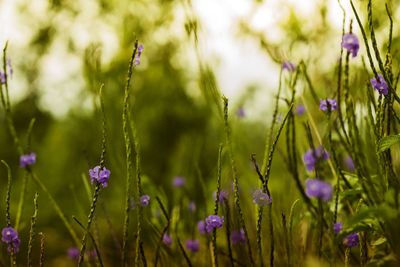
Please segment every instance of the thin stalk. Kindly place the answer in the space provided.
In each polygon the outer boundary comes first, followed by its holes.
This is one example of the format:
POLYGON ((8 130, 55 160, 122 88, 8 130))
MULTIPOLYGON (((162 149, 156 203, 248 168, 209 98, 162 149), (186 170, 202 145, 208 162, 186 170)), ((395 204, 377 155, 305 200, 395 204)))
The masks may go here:
POLYGON ((282 212, 281 216, 282 218, 282 223, 284 235, 284 239, 286 252, 287 260, 287 266, 292 266, 291 261, 291 256, 289 240, 287 225, 286 221, 286 217, 284 213, 282 212))
POLYGON ((226 141, 228 149, 233 176, 234 188, 234 196, 235 206, 239 216, 240 225, 245 233, 247 246, 248 251, 251 264, 251 267, 255 265, 252 253, 251 245, 250 244, 249 237, 245 223, 244 216, 240 205, 239 194, 238 175, 235 161, 233 155, 233 150, 231 136, 231 132, 228 119, 228 99, 223 95, 224 109, 224 125, 226 141))
POLYGON ((10 198, 12 185, 11 182, 11 171, 9 166, 4 160, 0 160, 7 169, 7 178, 8 176, 7 183, 7 190, 6 197, 5 201, 6 201, 6 224, 9 228, 11 226, 11 222, 10 207, 10 198))
POLYGON ((27 259, 27 266, 32 266, 31 254, 33 245, 33 242, 36 235, 35 230, 36 223, 37 219, 38 207, 37 199, 39 195, 36 191, 34 198, 34 212, 32 217, 31 218, 31 222, 29 238, 28 246, 27 259))
POLYGON ((129 96, 129 92, 130 84, 132 76, 133 63, 135 58, 138 46, 138 41, 136 40, 131 57, 129 64, 126 80, 125 90, 124 95, 124 104, 122 117, 123 123, 123 130, 125 146, 126 154, 126 182, 125 205, 124 223, 123 230, 123 235, 122 252, 121 259, 123 267, 126 266, 126 258, 128 235, 129 220, 130 202, 131 191, 132 175, 131 176, 132 169, 132 163, 131 158, 132 150, 132 146, 129 134, 128 125, 129 96))
POLYGON ((39 266, 42 267, 43 267, 44 263, 45 251, 45 237, 43 233, 41 232, 40 232, 37 234, 41 237, 40 242, 40 249, 39 266))
MULTIPOLYGON (((216 197, 214 205, 214 215, 217 215, 218 213, 220 193, 221 184, 221 180, 222 160, 222 154, 223 146, 221 143, 219 147, 218 158, 218 162, 217 181, 217 188, 216 197)), ((214 229, 213 232, 212 237, 213 257, 214 267, 218 267, 217 248, 217 244, 216 229, 214 229)), ((229 221, 229 217, 227 217, 225 221, 229 221)))
POLYGON ((97 182, 94 192, 92 200, 91 208, 89 213, 88 218, 87 224, 83 237, 82 236, 81 246, 78 264, 78 267, 83 263, 84 259, 85 251, 86 249, 87 237, 90 230, 90 227, 93 221, 97 202, 99 194, 101 188, 101 184, 97 182))
MULTIPOLYGON (((97 257, 100 265, 102 267, 104 266, 102 260, 102 258, 95 239, 89 230, 87 233, 92 242, 93 245, 96 252, 97 257)), ((78 225, 84 230, 85 230, 85 228, 83 224, 75 217, 73 215, 73 218, 78 225)))

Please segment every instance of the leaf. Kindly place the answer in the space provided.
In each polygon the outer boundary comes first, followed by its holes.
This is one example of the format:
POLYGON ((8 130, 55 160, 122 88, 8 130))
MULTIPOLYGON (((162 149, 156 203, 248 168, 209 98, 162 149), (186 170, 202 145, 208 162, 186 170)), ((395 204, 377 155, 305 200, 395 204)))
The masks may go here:
POLYGON ((386 136, 380 139, 378 143, 378 148, 377 146, 378 153, 381 153, 388 149, 392 146, 396 144, 400 143, 400 135, 389 135, 391 136, 386 136))

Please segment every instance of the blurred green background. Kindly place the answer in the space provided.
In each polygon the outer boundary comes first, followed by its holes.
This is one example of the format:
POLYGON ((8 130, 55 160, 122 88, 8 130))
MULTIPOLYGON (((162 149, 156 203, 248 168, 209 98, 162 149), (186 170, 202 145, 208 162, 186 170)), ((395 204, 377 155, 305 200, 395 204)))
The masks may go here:
MULTIPOLYGON (((87 176, 88 169, 98 164, 101 150, 101 116, 99 109, 98 89, 103 82, 108 135, 106 165, 112 172, 109 187, 102 191, 97 215, 96 226, 104 257, 108 263, 118 259, 118 246, 113 245, 113 235, 121 243, 126 170, 122 126, 122 112, 123 92, 129 58, 136 38, 145 46, 141 63, 134 71, 131 92, 131 105, 142 150, 142 170, 144 177, 144 191, 152 197, 159 196, 170 209, 179 205, 181 220, 177 227, 190 236, 196 222, 212 211, 212 193, 215 189, 218 145, 224 141, 221 109, 222 101, 216 104, 213 96, 223 94, 231 99, 230 113, 233 130, 235 156, 239 169, 242 200, 250 223, 254 222, 255 211, 251 203, 251 193, 257 186, 257 178, 250 161, 250 154, 255 153, 260 163, 264 150, 265 135, 272 116, 272 105, 278 84, 280 65, 285 59, 294 62, 305 61, 320 98, 331 97, 335 89, 335 69, 340 50, 342 14, 337 1, 246 1, 242 0, 200 1, 125 1, 72 1, 52 0, 46 1, 2 0, 0 4, 1 20, 0 44, 4 45, 8 39, 8 55, 12 62, 14 73, 9 83, 13 115, 19 136, 25 142, 30 118, 36 118, 32 139, 32 149, 38 157, 35 169, 41 180, 45 183, 69 218, 74 215, 84 222, 89 209, 89 201, 83 186, 82 175, 87 176), (171 183, 174 176, 184 176, 187 180, 185 188, 176 192, 171 183), (194 217, 187 213, 188 201, 195 201, 197 209, 194 217), (241 107, 245 113, 244 118, 236 115, 241 107)), ((67 259, 66 250, 74 244, 44 194, 40 194, 37 230, 46 234, 46 255, 48 266, 72 266, 73 262, 67 259)), ((271 184, 276 211, 288 211, 294 200, 298 198, 295 187, 278 152, 274 162, 271 184)), ((0 158, 8 162, 12 168, 13 184, 11 211, 14 219, 21 186, 22 170, 18 168, 18 154, 6 129, 3 110, 0 114, 0 158)), ((33 211, 32 199, 37 187, 29 180, 21 228, 22 246, 27 246, 30 217, 33 211)), ((223 189, 231 193, 232 179, 227 157, 224 156, 223 189)), ((380 45, 384 47, 388 20, 375 20, 380 45)), ((154 201, 146 214, 148 220, 161 228, 158 207, 154 201)), ((158 238, 150 226, 146 226, 149 237, 144 246, 151 250, 158 238)), ((0 175, 2 201, 5 195, 6 170, 1 166, 0 175)), ((399 29, 395 27, 393 47, 400 47, 399 29)), ((366 77, 357 74, 353 80, 363 86, 366 77)), ((399 14, 398 1, 391 1, 394 14, 399 14)), ((362 69, 362 58, 354 59, 355 68, 362 69)), ((346 0, 347 22, 353 17, 346 0)), ((384 5, 375 4, 376 13, 384 12, 384 5)), ((301 93, 305 88, 305 81, 299 81, 298 89, 301 93)), ((308 106, 314 111, 312 100, 305 94, 308 106)), ((361 10, 365 11, 365 1, 356 1, 361 10)), ((0 202, 0 215, 4 217, 4 201, 0 202)), ((279 113, 284 114, 287 108, 283 101, 279 113)), ((308 148, 304 139, 300 144, 305 152, 308 148)), ((4 263, 5 249, 3 245, 1 257, 4 263)), ((250 227, 250 234, 254 237, 255 227, 250 227)), ((284 73, 283 80, 289 80, 289 74, 284 73)), ((288 97, 288 90, 283 90, 283 97, 288 97)), ((365 54, 365 48, 361 46, 360 52, 365 54)), ((324 117, 316 114, 316 121, 324 117)), ((302 177, 306 178, 306 172, 302 169, 302 177)), ((354 23, 354 31, 360 36, 354 23)))

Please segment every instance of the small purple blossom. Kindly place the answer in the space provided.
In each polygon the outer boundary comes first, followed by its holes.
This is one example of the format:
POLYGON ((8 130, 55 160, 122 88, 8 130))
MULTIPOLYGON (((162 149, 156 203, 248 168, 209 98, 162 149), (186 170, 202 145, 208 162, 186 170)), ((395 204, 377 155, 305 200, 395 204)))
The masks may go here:
POLYGON ((206 222, 205 224, 204 220, 200 220, 199 222, 198 220, 197 227, 197 228, 200 234, 205 234, 207 233, 206 226, 206 222))
POLYGON ((374 90, 378 91, 380 95, 385 95, 385 97, 388 93, 388 85, 385 80, 383 76, 380 74, 378 74, 378 79, 375 77, 371 79, 370 78, 370 82, 374 90))
POLYGON ((318 179, 307 179, 306 182, 306 195, 311 198, 311 197, 315 197, 320 199, 326 202, 330 200, 331 200, 332 196, 333 190, 332 186, 328 183, 320 180, 318 179))
POLYGON ((335 99, 331 99, 327 98, 326 100, 320 99, 320 108, 322 111, 326 111, 331 110, 329 111, 337 110, 337 100, 335 99))
POLYGON ((357 56, 360 47, 359 42, 359 41, 356 35, 351 33, 348 33, 343 36, 342 45, 342 47, 346 49, 349 53, 351 53, 353 58, 357 56))
POLYGON ((343 239, 343 244, 346 246, 350 248, 355 247, 359 245, 359 237, 357 233, 354 233, 350 234, 343 239))
POLYGON ((187 249, 192 252, 194 253, 199 251, 200 245, 200 244, 199 240, 187 240, 185 243, 187 249))
POLYGON ((91 181, 92 185, 95 182, 100 184, 104 187, 103 188, 108 186, 108 181, 110 177, 111 172, 107 168, 99 166, 95 166, 95 167, 89 170, 89 174, 91 181))
POLYGON ((173 181, 173 186, 176 188, 183 187, 185 184, 185 178, 183 177, 178 176, 174 178, 173 181))
POLYGON ((172 245, 172 240, 171 236, 166 233, 163 235, 163 240, 162 240, 165 245, 170 246, 172 245))
MULTIPOLYGON (((220 203, 224 203, 224 201, 228 199, 228 192, 223 190, 222 189, 219 193, 218 202, 220 203)), ((214 200, 216 200, 217 196, 217 192, 214 192, 213 195, 214 200)))
POLYGON ((30 152, 32 153, 21 155, 20 158, 20 167, 22 168, 26 168, 28 166, 35 164, 36 160, 36 154, 34 152, 30 152))
POLYGON ((245 233, 243 229, 239 229, 241 230, 232 231, 231 237, 233 245, 242 244, 242 245, 245 244, 246 240, 246 238, 245 233))
POLYGON ((14 230, 14 228, 9 226, 2 229, 2 242, 6 243, 8 247, 8 252, 18 253, 20 245, 20 240, 17 231, 14 230))
POLYGON ((221 228, 224 222, 224 218, 223 216, 219 217, 218 215, 209 215, 205 220, 205 225, 207 234, 208 233, 212 232, 213 230, 217 228, 221 228))
POLYGON ((271 197, 266 193, 264 193, 261 189, 257 189, 253 194, 253 202, 258 205, 261 206, 266 206, 272 203, 272 197, 271 197))
POLYGON ((148 195, 142 195, 139 200, 141 206, 144 207, 148 206, 150 202, 150 196, 148 195))
POLYGON ((6 75, 2 72, 0 72, 0 82, 1 84, 5 84, 6 82, 6 75))
POLYGON ((142 53, 144 49, 144 45, 142 44, 140 44, 137 49, 137 54, 133 63, 134 63, 135 67, 136 66, 140 64, 140 58, 142 53))
POLYGON ((80 252, 79 248, 75 247, 72 247, 67 250, 68 259, 69 258, 73 260, 77 260, 76 261, 79 259, 80 252))
POLYGON ((196 211, 196 206, 195 202, 191 201, 190 203, 189 201, 188 207, 189 211, 193 213, 196 211))
POLYGON ((305 106, 303 105, 298 105, 296 108, 296 114, 300 116, 304 114, 306 111, 305 106))
POLYGON ((329 154, 322 146, 318 146, 314 151, 311 149, 308 150, 304 155, 303 159, 305 163, 306 167, 308 171, 313 171, 315 168, 315 164, 316 164, 318 160, 328 160, 329 158, 329 154))
POLYGON ((343 227, 343 223, 341 222, 337 222, 333 224, 333 229, 335 234, 338 234, 342 231, 343 227))
POLYGON ((286 70, 290 72, 294 72, 296 69, 295 63, 294 65, 293 63, 289 61, 286 61, 282 63, 282 70, 286 70))
POLYGON ((11 62, 11 59, 8 58, 6 62, 7 68, 8 66, 8 71, 11 78, 13 75, 13 70, 11 62))
POLYGON ((240 118, 244 118, 246 115, 245 111, 243 107, 241 107, 237 109, 236 112, 236 116, 240 118))
POLYGON ((348 170, 352 172, 355 170, 355 166, 351 156, 347 155, 344 159, 344 163, 347 169, 348 170))

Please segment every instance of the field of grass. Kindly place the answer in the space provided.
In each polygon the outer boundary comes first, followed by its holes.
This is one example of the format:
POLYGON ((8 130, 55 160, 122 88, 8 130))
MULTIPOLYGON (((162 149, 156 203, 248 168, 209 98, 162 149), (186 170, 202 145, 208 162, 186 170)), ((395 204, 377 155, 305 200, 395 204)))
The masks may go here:
MULTIPOLYGON (((202 55, 201 25, 190 1, 147 4, 141 2, 136 6, 140 13, 124 13, 117 1, 99 4, 104 11, 119 10, 124 23, 119 33, 121 47, 114 59, 102 66, 101 47, 94 44, 81 51, 83 88, 63 116, 55 116, 44 107, 37 75, 51 43, 63 33, 50 22, 40 29, 30 42, 33 51, 16 51, 11 41, 3 44, 0 77, 0 183, 2 230, 0 266, 319 266, 400 266, 400 209, 399 205, 400 175, 400 98, 398 94, 400 33, 398 27, 399 1, 336 1, 342 20, 342 31, 337 33, 325 23, 327 6, 320 2, 320 14, 308 19, 317 23, 309 33, 302 28, 302 23, 293 13, 284 24, 286 45, 275 43, 240 21, 241 38, 255 40, 270 61, 280 70, 271 94, 250 86, 240 98, 233 101, 222 93, 213 66, 202 55), (185 45, 173 38, 156 43, 155 32, 161 28, 160 24, 172 24, 175 8, 184 5, 185 45), (28 93, 15 99, 14 86, 19 79, 25 81, 28 93), (194 60, 179 59, 177 55, 182 46, 189 47, 194 60), (154 17, 140 15, 143 10, 154 12, 154 17), (182 66, 174 61, 185 62, 194 66, 182 66), (259 109, 254 107, 258 102, 266 103, 259 109)), ((75 10, 75 6, 59 1, 51 1, 49 10, 54 16, 75 10)), ((72 89, 60 84, 60 91, 72 89)))

